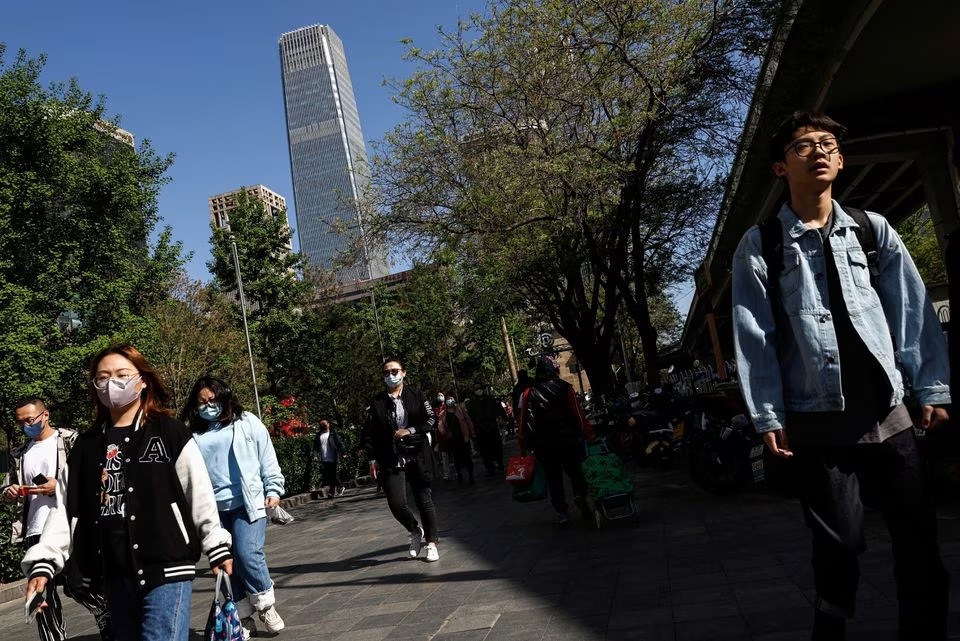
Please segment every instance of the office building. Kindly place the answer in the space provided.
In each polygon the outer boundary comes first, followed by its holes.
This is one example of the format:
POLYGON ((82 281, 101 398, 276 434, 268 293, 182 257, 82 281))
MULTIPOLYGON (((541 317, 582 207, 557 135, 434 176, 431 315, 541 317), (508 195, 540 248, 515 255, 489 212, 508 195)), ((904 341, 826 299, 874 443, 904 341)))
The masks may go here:
POLYGON ((368 184, 364 168, 366 158, 358 111, 342 42, 328 25, 312 25, 283 34, 279 41, 284 98, 295 207, 301 252, 309 265, 324 269, 338 268, 337 279, 342 281, 382 277, 388 273, 384 252, 364 241, 361 215, 356 203, 368 184), (348 267, 338 269, 345 254, 353 253, 357 260, 348 267))
MULTIPOLYGON (((238 207, 237 197, 242 189, 237 189, 232 191, 226 192, 212 196, 208 200, 211 225, 216 228, 228 226, 229 220, 229 213, 238 207)), ((286 202, 284 197, 262 185, 258 184, 242 188, 245 189, 250 199, 261 201, 264 205, 265 211, 274 217, 281 215, 286 215, 286 202)))

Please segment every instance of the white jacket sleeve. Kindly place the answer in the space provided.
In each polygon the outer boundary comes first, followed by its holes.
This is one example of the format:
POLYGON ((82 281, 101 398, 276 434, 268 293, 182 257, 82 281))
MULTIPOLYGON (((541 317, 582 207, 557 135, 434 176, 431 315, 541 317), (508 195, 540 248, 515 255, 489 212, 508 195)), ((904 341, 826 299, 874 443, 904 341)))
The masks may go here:
POLYGON ((175 468, 190 508, 192 518, 201 542, 201 548, 208 558, 211 566, 219 565, 222 561, 231 558, 230 548, 232 541, 230 533, 221 526, 212 485, 198 445, 194 439, 189 439, 176 462, 175 468))
POLYGON ((21 566, 25 576, 32 578, 42 576, 52 580, 54 575, 62 571, 70 554, 74 523, 68 523, 65 501, 67 490, 68 466, 64 464, 59 475, 56 492, 57 506, 49 512, 42 531, 39 542, 29 549, 22 560, 21 566))

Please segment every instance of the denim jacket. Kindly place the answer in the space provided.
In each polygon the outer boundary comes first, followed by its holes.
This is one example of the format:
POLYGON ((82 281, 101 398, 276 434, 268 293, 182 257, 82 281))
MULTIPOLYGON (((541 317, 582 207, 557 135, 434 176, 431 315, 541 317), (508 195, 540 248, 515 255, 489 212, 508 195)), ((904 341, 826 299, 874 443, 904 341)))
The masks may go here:
MULTIPOLYGON (((786 412, 815 412, 842 411, 841 375, 858 376, 857 363, 840 364, 837 339, 829 304, 823 240, 819 230, 807 228, 786 203, 777 214, 782 224, 784 264, 780 279, 781 297, 785 315, 776 324, 768 295, 766 265, 762 255, 760 229, 755 225, 743 237, 734 255, 732 291, 734 336, 738 378, 750 415, 758 433, 782 429, 786 412)), ((900 365, 911 383, 919 404, 949 404, 949 368, 944 336, 920 275, 897 233, 881 215, 868 213, 876 240, 880 272, 876 289, 871 285, 867 259, 855 233, 856 222, 833 201, 834 224, 829 239, 848 313, 855 330, 885 371, 893 391, 889 406, 898 405, 904 398, 904 383, 895 361, 894 340, 899 349, 900 365)))

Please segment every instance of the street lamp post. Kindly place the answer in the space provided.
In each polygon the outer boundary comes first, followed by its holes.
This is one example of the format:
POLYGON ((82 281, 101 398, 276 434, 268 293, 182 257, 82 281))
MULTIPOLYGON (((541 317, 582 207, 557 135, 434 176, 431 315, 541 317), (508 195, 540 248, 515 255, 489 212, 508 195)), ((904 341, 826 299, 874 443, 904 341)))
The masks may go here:
POLYGON ((259 395, 257 387, 257 383, 254 360, 247 319, 246 306, 235 234, 230 229, 228 223, 228 228, 234 262, 238 291, 240 302, 245 336, 248 351, 253 388, 258 417, 262 417, 259 395))

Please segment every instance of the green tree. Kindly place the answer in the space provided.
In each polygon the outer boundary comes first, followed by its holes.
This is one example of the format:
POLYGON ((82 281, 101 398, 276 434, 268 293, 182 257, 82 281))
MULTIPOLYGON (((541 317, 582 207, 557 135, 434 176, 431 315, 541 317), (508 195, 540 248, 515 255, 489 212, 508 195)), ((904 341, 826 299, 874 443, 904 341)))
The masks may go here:
POLYGON ((924 207, 905 219, 897 226, 897 230, 900 235, 925 283, 929 285, 947 282, 946 266, 928 209, 924 207))
POLYGON ((60 424, 82 424, 86 415, 86 364, 92 354, 110 341, 128 338, 147 308, 168 295, 173 276, 182 264, 181 249, 165 231, 151 247, 149 240, 158 222, 157 196, 173 157, 160 157, 145 140, 136 147, 117 128, 118 120, 107 119, 104 99, 95 100, 74 81, 43 87, 39 81, 45 58, 30 58, 23 50, 9 63, 0 45, 0 296, 5 312, 0 323, 0 407, 8 409, 16 396, 36 392, 59 402, 54 411, 60 424))
POLYGON ((261 200, 252 197, 242 188, 236 197, 236 208, 229 212, 229 226, 213 228, 211 242, 213 259, 206 264, 214 276, 214 285, 219 291, 229 293, 239 306, 237 299, 237 279, 231 239, 235 239, 250 328, 256 354, 268 364, 265 373, 271 395, 278 396, 286 381, 284 377, 297 374, 279 363, 288 362, 287 354, 297 349, 293 338, 299 334, 303 307, 307 303, 311 285, 302 277, 303 263, 301 255, 292 251, 292 232, 288 225, 286 211, 269 212, 261 200))
POLYGON ((419 247, 453 246, 510 283, 528 305, 544 316, 569 340, 597 388, 608 387, 617 311, 622 304, 640 335, 649 380, 658 379, 657 330, 651 318, 651 298, 686 276, 702 254, 722 192, 723 174, 733 152, 745 105, 754 84, 758 55, 779 2, 759 0, 720 0, 701 2, 594 0, 573 3, 562 0, 501 0, 451 31, 441 31, 443 49, 427 53, 411 45, 407 53, 421 68, 398 87, 397 100, 411 115, 381 145, 374 164, 374 209, 383 213, 376 228, 403 244, 419 247))

